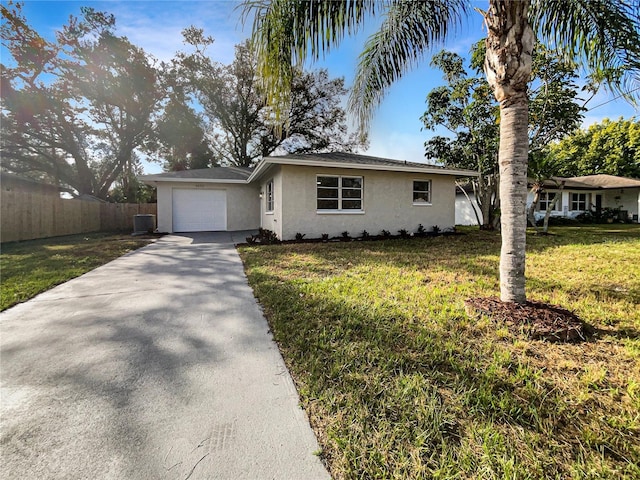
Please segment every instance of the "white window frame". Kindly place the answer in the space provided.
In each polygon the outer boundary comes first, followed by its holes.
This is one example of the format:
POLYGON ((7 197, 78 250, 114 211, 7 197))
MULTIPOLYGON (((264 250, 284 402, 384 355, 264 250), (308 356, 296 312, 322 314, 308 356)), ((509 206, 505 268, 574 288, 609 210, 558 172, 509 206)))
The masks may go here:
POLYGON ((271 179, 265 183, 265 213, 273 213, 275 208, 274 191, 274 181, 275 180, 271 179))
MULTIPOLYGON (((560 195, 560 192, 553 192, 543 191, 545 192, 540 192, 540 196, 538 204, 538 211, 546 211, 550 203, 553 202, 557 195, 560 195), (549 199, 549 195, 553 195, 553 197, 549 199), (544 208, 542 207, 544 203, 544 208)), ((557 200, 552 211, 560 211, 560 202, 557 200)))
POLYGON ((364 214, 364 177, 356 175, 343 175, 321 174, 316 174, 316 210, 318 214, 332 214, 336 213, 345 214, 364 214), (343 187, 342 182, 343 178, 356 179, 360 179, 360 198, 343 198, 343 188, 356 190, 358 189, 347 187, 343 187), (338 198, 322 198, 318 197, 318 188, 337 189, 338 193, 338 198), (317 200, 337 200, 338 204, 338 209, 324 209, 318 208, 317 200), (320 187, 318 179, 322 177, 327 178, 334 178, 338 179, 338 183, 337 187, 320 187), (346 209, 342 208, 343 200, 360 200, 360 209, 346 209))
POLYGON ((571 209, 571 211, 586 211, 589 203, 589 194, 585 193, 573 192, 575 193, 571 193, 570 203, 571 209), (584 202, 580 200, 574 200, 574 196, 578 196, 578 199, 580 195, 584 195, 584 202), (581 209, 579 207, 581 203, 584 203, 584 207, 585 208, 581 209), (576 206, 579 208, 574 208, 574 206, 576 206))
POLYGON ((415 206, 432 206, 432 179, 412 179, 412 204, 415 206), (424 191, 415 189, 415 182, 428 183, 428 190, 425 192, 428 193, 428 201, 426 202, 416 201, 414 197, 416 193, 425 193, 424 191))

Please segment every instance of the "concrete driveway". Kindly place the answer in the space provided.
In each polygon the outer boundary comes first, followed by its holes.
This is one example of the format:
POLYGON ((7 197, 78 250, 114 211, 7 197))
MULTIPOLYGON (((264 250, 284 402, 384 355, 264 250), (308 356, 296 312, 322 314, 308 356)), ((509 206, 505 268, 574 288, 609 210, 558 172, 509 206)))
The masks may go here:
POLYGON ((326 479, 330 477, 315 453, 318 447, 304 411, 299 408, 297 393, 246 279, 241 262, 231 242, 231 234, 166 235, 156 243, 125 256, 0 314, 1 478, 12 479, 326 479))

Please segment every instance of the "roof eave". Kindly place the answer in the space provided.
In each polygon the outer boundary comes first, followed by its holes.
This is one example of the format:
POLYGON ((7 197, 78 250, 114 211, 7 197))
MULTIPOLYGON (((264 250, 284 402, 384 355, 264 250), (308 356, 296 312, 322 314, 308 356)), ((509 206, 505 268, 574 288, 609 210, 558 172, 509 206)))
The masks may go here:
POLYGON ((309 166, 324 168, 337 168, 367 170, 392 171, 415 173, 423 173, 449 175, 460 177, 476 177, 479 175, 477 171, 440 168, 438 167, 429 168, 429 166, 422 167, 405 165, 385 165, 363 164, 340 162, 321 162, 310 160, 269 157, 261 161, 247 181, 251 181, 259 177, 269 164, 309 166))
POLYGON ((201 183, 224 184, 248 184, 249 180, 233 179, 218 179, 196 178, 168 177, 156 177, 153 175, 144 175, 136 177, 145 184, 155 185, 158 183, 201 183))

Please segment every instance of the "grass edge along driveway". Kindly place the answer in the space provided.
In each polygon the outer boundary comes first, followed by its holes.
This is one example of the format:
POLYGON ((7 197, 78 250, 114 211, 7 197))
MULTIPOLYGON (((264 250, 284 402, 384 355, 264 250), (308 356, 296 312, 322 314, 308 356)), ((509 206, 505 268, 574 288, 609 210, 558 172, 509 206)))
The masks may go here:
POLYGON ((148 244, 152 240, 146 237, 132 237, 127 234, 105 233, 90 233, 2 244, 0 255, 0 274, 1 278, 0 295, 0 312, 18 303, 28 300, 36 295, 109 262, 131 251, 148 244))
POLYGON ((596 329, 596 336, 585 344, 553 344, 531 340, 485 318, 471 319, 463 307, 465 297, 498 295, 499 234, 468 229, 462 236, 390 241, 244 247, 240 249, 249 280, 267 316, 321 444, 323 457, 335 479, 370 478, 640 478, 640 227, 636 225, 555 228, 549 237, 528 236, 527 266, 529 298, 568 307, 596 329))

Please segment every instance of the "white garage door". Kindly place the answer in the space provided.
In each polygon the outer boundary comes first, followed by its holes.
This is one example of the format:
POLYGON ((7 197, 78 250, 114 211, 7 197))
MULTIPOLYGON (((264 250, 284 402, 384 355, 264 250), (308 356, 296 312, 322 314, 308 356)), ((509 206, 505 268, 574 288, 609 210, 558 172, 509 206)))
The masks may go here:
POLYGON ((192 189, 173 189, 173 196, 172 204, 173 212, 173 232, 180 232, 216 231, 227 230, 226 205, 226 191, 222 190, 192 189))

